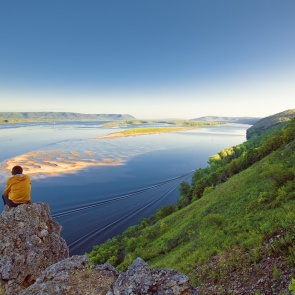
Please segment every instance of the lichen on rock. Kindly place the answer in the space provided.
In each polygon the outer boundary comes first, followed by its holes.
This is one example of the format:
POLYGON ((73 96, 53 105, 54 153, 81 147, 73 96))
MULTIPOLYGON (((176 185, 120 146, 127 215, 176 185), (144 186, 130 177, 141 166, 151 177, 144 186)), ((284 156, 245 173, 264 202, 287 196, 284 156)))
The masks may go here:
POLYGON ((128 268, 128 269, 125 273, 121 273, 118 278, 112 286, 107 295, 111 295, 134 294, 132 295, 140 294, 183 295, 191 295, 196 294, 195 290, 190 284, 188 277, 172 269, 166 269, 150 268, 148 264, 141 258, 137 258, 128 268))
POLYGON ((57 263, 47 268, 40 276, 35 283, 21 293, 21 295, 55 294, 79 294, 83 295, 86 294, 105 295, 114 281, 116 280, 119 274, 117 270, 107 263, 105 265, 95 266, 91 265, 89 260, 86 256, 80 255, 81 256, 75 255, 57 263))
POLYGON ((90 295, 135 295, 139 294, 184 295, 194 295, 196 292, 189 283, 189 279, 184 275, 172 269, 164 269, 150 268, 146 262, 140 258, 135 259, 126 272, 119 272, 113 266, 108 263, 96 266, 90 264, 90 260, 85 256, 80 256, 76 255, 59 262, 47 268, 40 276, 35 283, 21 293, 20 295, 57 294, 62 295, 74 294, 79 295, 89 294, 90 295))
POLYGON ((43 203, 33 203, 31 204, 23 204, 13 208, 6 206, 0 217, 0 293, 8 294, 17 294, 23 289, 34 283, 38 276, 49 266, 68 257, 69 253, 68 247, 65 241, 60 235, 62 227, 51 218, 49 206, 43 203))

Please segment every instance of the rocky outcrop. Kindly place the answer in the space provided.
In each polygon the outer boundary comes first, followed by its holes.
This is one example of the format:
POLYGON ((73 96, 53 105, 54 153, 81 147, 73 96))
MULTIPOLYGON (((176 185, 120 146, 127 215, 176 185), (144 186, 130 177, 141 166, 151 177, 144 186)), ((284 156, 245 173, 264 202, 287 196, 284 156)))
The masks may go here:
POLYGON ((5 207, 0 217, 0 294, 17 294, 23 289, 33 284, 39 275, 49 266, 68 257, 69 253, 66 243, 60 236, 61 230, 61 226, 51 218, 50 214, 49 205, 42 203, 33 203, 31 204, 24 204, 14 208, 5 207))
POLYGON ((108 292, 109 288, 119 275, 119 274, 109 263, 99 266, 92 266, 89 259, 85 256, 72 256, 72 257, 59 262, 47 268, 36 281, 34 284, 22 292, 21 295, 58 294, 60 295, 65 294, 79 294, 83 295, 87 294, 104 295, 108 292))
POLYGON ((61 227, 58 223, 51 219, 49 206, 43 203, 22 204, 15 208, 10 208, 6 206, 0 218, 0 294, 12 295, 19 294, 24 295, 51 294, 66 295, 70 294, 109 295, 155 294, 184 295, 196 294, 187 277, 171 269, 151 269, 146 262, 140 258, 136 259, 126 272, 120 272, 108 263, 96 266, 91 265, 89 258, 85 256, 73 256, 69 258, 69 252, 66 243, 60 236, 61 227))
POLYGON ((34 284, 22 292, 21 295, 56 294, 62 295, 70 294, 85 295, 83 294, 96 295, 121 295, 154 294, 185 295, 196 294, 191 286, 187 277, 171 269, 151 269, 146 262, 139 258, 136 259, 126 272, 119 272, 108 263, 97 266, 91 266, 89 259, 85 256, 73 256, 70 258, 66 259, 51 266, 44 271, 34 284))
POLYGON ((163 295, 166 294, 172 295, 176 294, 187 295, 196 294, 189 282, 189 278, 182 274, 181 274, 174 270, 170 269, 156 269, 158 268, 151 269, 146 262, 141 259, 142 258, 137 258, 133 263, 128 269, 126 273, 121 273, 107 294, 108 295, 127 295, 146 294, 159 294, 163 295))

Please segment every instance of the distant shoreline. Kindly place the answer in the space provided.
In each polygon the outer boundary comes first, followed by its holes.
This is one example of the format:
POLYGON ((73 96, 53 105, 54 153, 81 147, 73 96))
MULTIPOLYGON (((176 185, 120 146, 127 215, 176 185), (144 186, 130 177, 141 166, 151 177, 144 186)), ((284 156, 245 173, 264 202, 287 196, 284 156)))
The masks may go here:
POLYGON ((81 121, 115 121, 130 120, 134 120, 135 118, 128 114, 88 114, 68 112, 0 112, 0 123, 3 124, 8 123, 8 124, 29 122, 48 122, 81 121))

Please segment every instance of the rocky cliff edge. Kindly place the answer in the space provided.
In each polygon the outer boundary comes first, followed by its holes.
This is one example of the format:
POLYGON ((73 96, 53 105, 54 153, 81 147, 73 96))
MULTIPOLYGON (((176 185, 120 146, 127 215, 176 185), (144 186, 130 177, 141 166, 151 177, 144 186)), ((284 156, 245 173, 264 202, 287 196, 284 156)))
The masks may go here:
POLYGON ((61 230, 61 226, 51 218, 49 206, 43 203, 37 203, 33 204, 24 204, 14 208, 5 207, 0 217, 0 294, 16 294, 22 289, 27 287, 36 281, 37 277, 41 274, 44 269, 61 260, 69 257, 69 252, 68 247, 64 239, 60 237, 61 230))
POLYGON ((105 294, 109 295, 148 294, 190 295, 196 293, 186 276, 172 269, 151 269, 146 262, 139 257, 131 264, 126 272, 120 272, 108 263, 95 266, 90 264, 90 260, 84 255, 69 257, 69 251, 65 241, 60 235, 61 231, 61 226, 51 218, 49 206, 43 203, 22 204, 15 208, 6 207, 0 217, 0 295, 12 295, 19 294, 23 295, 52 294, 105 294))

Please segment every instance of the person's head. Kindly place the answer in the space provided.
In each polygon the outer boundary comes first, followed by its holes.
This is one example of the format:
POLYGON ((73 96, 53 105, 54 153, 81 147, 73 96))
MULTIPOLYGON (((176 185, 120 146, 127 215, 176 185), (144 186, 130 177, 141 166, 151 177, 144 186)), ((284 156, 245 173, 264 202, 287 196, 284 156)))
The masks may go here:
POLYGON ((12 169, 12 175, 22 174, 23 170, 24 169, 20 166, 14 166, 12 169))

